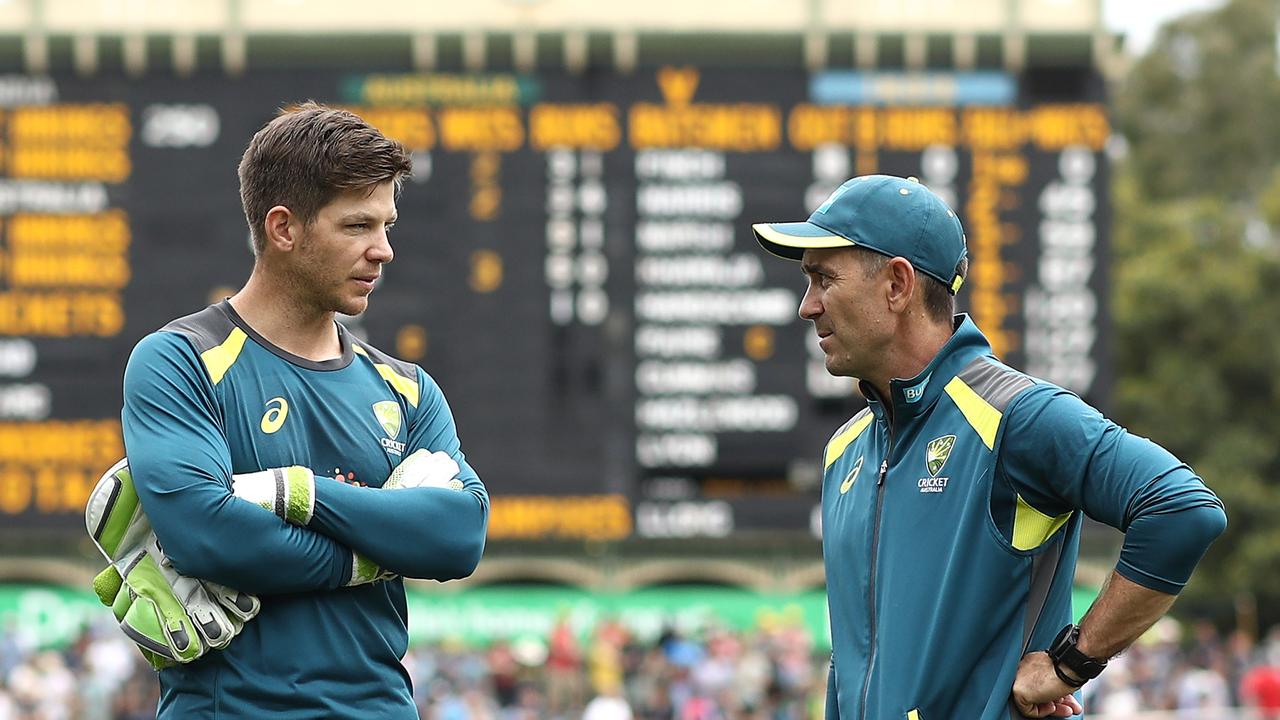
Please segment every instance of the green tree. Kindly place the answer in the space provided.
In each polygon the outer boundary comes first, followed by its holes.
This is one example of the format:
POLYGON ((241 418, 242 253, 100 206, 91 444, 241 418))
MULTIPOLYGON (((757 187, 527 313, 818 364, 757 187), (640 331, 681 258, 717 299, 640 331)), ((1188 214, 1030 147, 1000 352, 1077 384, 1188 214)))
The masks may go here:
POLYGON ((1244 592, 1256 595, 1265 622, 1280 622, 1280 367, 1280 255, 1274 237, 1280 226, 1280 124, 1271 120, 1280 107, 1275 50, 1277 5, 1271 0, 1237 0, 1216 12, 1186 17, 1165 28, 1150 52, 1138 62, 1120 87, 1116 105, 1118 125, 1130 148, 1114 174, 1113 302, 1118 371, 1114 415, 1136 433, 1155 438, 1196 469, 1227 504, 1230 526, 1202 563, 1187 594, 1192 602, 1231 599, 1244 592))
POLYGON ((1277 76, 1276 35, 1277 6, 1275 0, 1235 0, 1217 11, 1186 16, 1163 27, 1152 49, 1137 61, 1115 93, 1119 129, 1132 145, 1129 158, 1146 198, 1162 200, 1206 194, 1247 201, 1271 180, 1271 169, 1280 151, 1280 124, 1272 119, 1280 103, 1280 80, 1277 76))

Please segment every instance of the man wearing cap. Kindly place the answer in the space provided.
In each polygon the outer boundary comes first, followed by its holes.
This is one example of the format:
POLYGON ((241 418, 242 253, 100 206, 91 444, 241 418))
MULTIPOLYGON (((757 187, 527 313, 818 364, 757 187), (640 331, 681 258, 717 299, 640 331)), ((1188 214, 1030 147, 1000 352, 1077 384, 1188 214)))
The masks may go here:
POLYGON ((1128 433, 1068 391, 1003 365, 970 317, 954 314, 954 298, 967 272, 965 237, 956 214, 926 187, 912 180, 873 174, 844 182, 805 222, 756 224, 752 229, 767 252, 800 262, 808 283, 798 314, 814 324, 829 373, 856 378, 869 406, 838 429, 825 448, 822 528, 833 648, 826 713, 828 719, 986 720, 1069 716, 1083 710, 1073 694, 1166 612, 1226 520, 1222 504, 1193 471, 1158 445, 1128 433), (1084 514, 1126 533, 1119 563, 1079 625, 1072 624, 1071 587, 1084 514))

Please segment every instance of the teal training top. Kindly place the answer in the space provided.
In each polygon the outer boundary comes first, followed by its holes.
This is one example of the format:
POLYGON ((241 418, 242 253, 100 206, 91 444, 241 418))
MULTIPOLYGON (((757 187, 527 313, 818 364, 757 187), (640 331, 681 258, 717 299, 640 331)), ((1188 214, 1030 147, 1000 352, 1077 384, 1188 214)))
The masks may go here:
POLYGON ((1021 717, 1009 701, 1017 666, 1025 652, 1045 649, 1071 618, 1071 590, 1083 514, 1126 532, 1118 572, 1141 586, 1177 594, 1212 540, 1226 527, 1221 502, 1188 467, 1156 444, 1128 433, 1068 391, 1000 364, 977 327, 962 314, 949 341, 918 377, 891 381, 892 398, 882 400, 864 383, 870 405, 837 431, 825 449, 822 528, 833 651, 827 706, 828 720, 991 720, 1021 717))
POLYGON ((488 493, 462 454, 451 412, 439 387, 421 368, 384 355, 338 327, 342 356, 319 363, 291 355, 258 336, 225 301, 173 322, 137 343, 125 371, 123 421, 125 445, 138 495, 161 544, 178 571, 259 595, 263 608, 227 649, 161 672, 160 718, 417 718, 410 679, 401 662, 408 643, 406 597, 401 578, 348 588, 354 551, 405 577, 447 580, 470 575, 482 554, 488 511, 488 493), (273 514, 231 495, 231 475, 290 465, 308 466, 316 475, 314 516, 307 528, 288 525, 273 514), (400 459, 420 448, 448 451, 460 465, 464 491, 435 488, 378 490, 400 459))

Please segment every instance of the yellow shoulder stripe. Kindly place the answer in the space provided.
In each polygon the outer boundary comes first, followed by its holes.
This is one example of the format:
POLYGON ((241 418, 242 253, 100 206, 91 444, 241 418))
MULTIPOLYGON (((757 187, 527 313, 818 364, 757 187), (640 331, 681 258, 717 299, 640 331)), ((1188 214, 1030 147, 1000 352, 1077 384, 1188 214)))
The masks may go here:
POLYGON ((976 393, 960 377, 955 377, 945 387, 946 392, 956 404, 968 422, 979 435, 988 449, 994 449, 995 437, 1002 417, 1002 413, 976 393))
POLYGON ((201 358, 214 385, 218 384, 237 359, 242 350, 247 337, 244 331, 237 326, 222 343, 201 353, 201 358))
POLYGON ((833 438, 828 444, 825 452, 824 469, 828 468, 842 455, 845 450, 873 421, 874 415, 870 412, 866 412, 863 416, 855 421, 846 429, 833 438))
MULTIPOLYGON (((417 407, 419 400, 419 387, 416 381, 405 377, 399 374, 388 365, 384 363, 372 362, 374 367, 382 378, 388 382, 393 388, 407 399, 411 406, 417 407)), ((368 358, 368 353, 363 347, 353 344, 353 351, 368 358)))
POLYGON ((1054 518, 1039 511, 1024 500, 1021 495, 1017 495, 1013 532, 1013 547, 1019 550, 1031 550, 1043 544, 1072 516, 1069 512, 1054 518))

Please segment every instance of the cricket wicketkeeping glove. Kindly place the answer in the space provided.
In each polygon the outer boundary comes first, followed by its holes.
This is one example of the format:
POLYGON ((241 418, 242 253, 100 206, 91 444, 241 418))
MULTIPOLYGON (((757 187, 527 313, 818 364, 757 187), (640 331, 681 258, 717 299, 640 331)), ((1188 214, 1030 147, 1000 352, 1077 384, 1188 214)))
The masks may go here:
POLYGON ((302 466, 289 466, 233 476, 233 494, 237 497, 254 503, 275 514, 286 522, 305 527, 310 521, 314 511, 314 475, 310 469, 302 466))
POLYGON ((89 497, 86 512, 86 529, 111 565, 94 579, 94 589, 102 603, 111 607, 125 634, 136 643, 150 664, 157 670, 198 659, 213 649, 223 649, 260 610, 258 598, 212 582, 184 576, 176 571, 163 551, 138 500, 126 459, 120 461, 104 474, 89 497))
POLYGON ((397 489, 421 487, 436 487, 457 490, 463 490, 463 483, 457 476, 460 471, 459 465, 448 453, 441 451, 431 452, 420 448, 396 466, 382 487, 386 489, 397 489))

